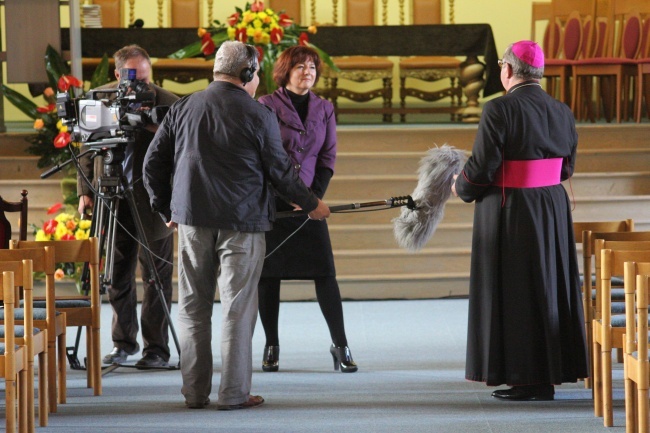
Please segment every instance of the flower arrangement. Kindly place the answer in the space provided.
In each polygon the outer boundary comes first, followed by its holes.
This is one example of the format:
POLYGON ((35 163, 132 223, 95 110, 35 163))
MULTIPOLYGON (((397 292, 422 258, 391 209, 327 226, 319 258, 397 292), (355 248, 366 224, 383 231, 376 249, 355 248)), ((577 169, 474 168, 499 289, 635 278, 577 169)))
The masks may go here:
POLYGON ((175 52, 168 57, 178 59, 192 57, 203 56, 207 59, 213 58, 218 46, 226 40, 236 40, 254 45, 258 50, 263 82, 268 93, 274 91, 276 86, 272 76, 273 67, 279 55, 284 49, 297 45, 303 45, 308 46, 316 50, 324 63, 334 70, 338 71, 328 54, 309 42, 309 33, 315 34, 317 30, 316 26, 302 27, 297 25, 291 17, 284 13, 277 13, 273 10, 264 6, 264 1, 257 0, 246 4, 245 9, 235 8, 236 12, 229 16, 224 24, 215 19, 213 25, 207 29, 199 28, 198 33, 200 40, 175 52))
MULTIPOLYGON (((79 143, 71 143, 71 137, 67 127, 57 115, 55 89, 59 92, 68 92, 71 98, 81 97, 83 92, 83 82, 77 78, 71 75, 69 65, 53 47, 47 46, 45 57, 45 66, 49 86, 43 91, 44 105, 39 106, 31 100, 1 83, 0 89, 8 101, 29 117, 34 120, 33 126, 36 131, 35 135, 30 136, 26 139, 31 143, 27 150, 30 154, 41 156, 37 164, 39 168, 47 168, 66 161, 70 158, 70 152, 78 152, 79 143)), ((108 58, 105 54, 104 57, 95 71, 91 83, 91 89, 108 82, 108 58)), ((74 165, 69 168, 74 169, 74 165)))
MULTIPOLYGON (((82 220, 74 214, 65 212, 64 211, 44 222, 40 228, 33 224, 35 241, 52 241, 81 240, 88 239, 90 235, 91 221, 87 220, 82 220)), ((81 264, 73 263, 56 263, 55 279, 59 280, 67 277, 79 281, 81 276, 82 268, 81 264)), ((52 215, 60 211, 63 207, 62 203, 57 203, 47 210, 47 215, 52 215)))

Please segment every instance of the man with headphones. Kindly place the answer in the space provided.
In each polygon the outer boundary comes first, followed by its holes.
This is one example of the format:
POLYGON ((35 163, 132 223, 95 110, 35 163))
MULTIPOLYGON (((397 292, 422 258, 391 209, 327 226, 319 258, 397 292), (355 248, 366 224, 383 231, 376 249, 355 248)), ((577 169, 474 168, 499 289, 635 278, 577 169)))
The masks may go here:
POLYGON ((257 288, 265 253, 265 232, 271 229, 275 214, 272 187, 301 207, 313 220, 329 217, 330 209, 303 184, 283 148, 276 116, 253 98, 259 83, 257 49, 234 40, 222 43, 216 55, 213 70, 214 80, 207 89, 184 97, 172 106, 146 153, 144 168, 144 182, 154 210, 159 212, 167 225, 178 229, 179 285, 178 318, 181 349, 182 392, 189 408, 205 408, 210 400, 213 366, 211 343, 211 320, 216 289, 218 285, 222 309, 221 374, 217 408, 221 410, 243 409, 260 405, 265 399, 250 394, 252 375, 252 338, 257 316, 257 288))

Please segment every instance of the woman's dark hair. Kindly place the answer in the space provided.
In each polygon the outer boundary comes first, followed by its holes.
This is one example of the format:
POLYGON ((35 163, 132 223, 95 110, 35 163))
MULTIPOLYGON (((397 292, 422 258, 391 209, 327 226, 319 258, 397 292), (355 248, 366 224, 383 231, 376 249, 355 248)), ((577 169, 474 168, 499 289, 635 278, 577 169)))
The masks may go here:
POLYGON ((289 83, 291 70, 296 64, 303 63, 309 60, 313 62, 316 68, 316 77, 313 84, 316 85, 320 76, 322 66, 320 58, 317 52, 312 48, 304 46, 293 46, 283 51, 278 58, 275 64, 273 74, 273 78, 275 82, 280 88, 284 87, 289 83))

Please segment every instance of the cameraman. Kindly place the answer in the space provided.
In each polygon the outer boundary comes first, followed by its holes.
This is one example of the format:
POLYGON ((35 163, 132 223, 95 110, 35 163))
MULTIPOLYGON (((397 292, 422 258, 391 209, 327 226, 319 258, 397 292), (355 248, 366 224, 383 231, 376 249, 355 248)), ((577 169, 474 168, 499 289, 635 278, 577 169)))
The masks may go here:
MULTIPOLYGON (((170 355, 168 343, 168 326, 164 310, 155 286, 152 282, 143 247, 130 236, 137 237, 136 227, 126 199, 120 199, 117 227, 115 237, 114 269, 111 276, 112 284, 108 289, 109 300, 113 309, 112 330, 113 350, 102 359, 104 364, 124 363, 128 356, 136 354, 140 348, 136 340, 138 331, 136 287, 136 265, 139 259, 144 287, 141 315, 142 336, 144 345, 141 358, 135 366, 146 368, 167 366, 170 355)), ((171 306, 173 259, 173 233, 150 208, 148 196, 141 179, 144 157, 158 125, 147 125, 135 129, 135 140, 127 145, 123 165, 124 176, 132 187, 137 208, 162 286, 167 305, 171 306)), ((127 45, 114 54, 116 81, 94 90, 117 89, 120 77, 120 68, 136 69, 136 80, 144 81, 155 94, 154 106, 170 106, 179 98, 172 93, 150 83, 151 63, 148 53, 137 45, 127 45)), ((89 185, 78 175, 77 191, 80 199, 78 209, 81 215, 94 204, 89 185)), ((82 158, 81 165, 86 177, 95 183, 100 176, 101 165, 95 165, 90 158, 82 158)))

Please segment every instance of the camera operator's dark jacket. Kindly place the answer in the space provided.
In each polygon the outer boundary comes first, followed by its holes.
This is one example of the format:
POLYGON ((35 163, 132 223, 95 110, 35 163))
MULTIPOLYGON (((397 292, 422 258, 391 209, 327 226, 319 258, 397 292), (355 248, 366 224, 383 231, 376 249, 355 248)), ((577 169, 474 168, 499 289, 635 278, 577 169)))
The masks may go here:
POLYGON ((300 179, 283 147, 276 117, 270 110, 249 96, 242 87, 223 81, 214 81, 206 90, 184 97, 172 106, 157 132, 145 158, 143 178, 151 199, 152 208, 159 211, 166 219, 184 225, 252 232, 271 230, 275 211, 273 193, 268 183, 309 213, 317 207, 317 198, 300 179))
MULTIPOLYGON (((142 128, 136 131, 135 144, 127 146, 126 152, 133 152, 133 192, 138 212, 148 241, 158 240, 171 235, 174 231, 167 228, 157 212, 153 212, 149 204, 149 197, 141 179, 145 154, 154 136, 152 132, 142 128)), ((102 171, 101 158, 96 158, 94 163, 88 155, 80 159, 81 168, 88 179, 96 185, 97 179, 102 171)), ((156 97, 154 106, 169 106, 179 99, 176 95, 151 83, 149 86, 155 91, 156 97)), ((78 173, 77 191, 78 195, 94 195, 78 173)), ((112 82, 98 88, 96 90, 108 90, 117 88, 118 82, 112 82)), ((128 214, 128 210, 120 214, 128 214)), ((125 202, 122 207, 127 207, 125 202)))

